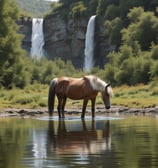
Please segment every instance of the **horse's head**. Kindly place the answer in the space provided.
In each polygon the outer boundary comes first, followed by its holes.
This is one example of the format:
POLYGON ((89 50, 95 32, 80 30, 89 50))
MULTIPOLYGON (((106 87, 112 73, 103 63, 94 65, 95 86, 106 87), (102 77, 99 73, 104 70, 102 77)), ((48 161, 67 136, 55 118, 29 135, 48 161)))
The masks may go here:
POLYGON ((111 91, 111 85, 109 84, 108 83, 105 87, 105 88, 104 92, 100 92, 102 93, 102 99, 105 105, 106 110, 107 109, 110 109, 110 101, 111 93, 112 89, 111 91))

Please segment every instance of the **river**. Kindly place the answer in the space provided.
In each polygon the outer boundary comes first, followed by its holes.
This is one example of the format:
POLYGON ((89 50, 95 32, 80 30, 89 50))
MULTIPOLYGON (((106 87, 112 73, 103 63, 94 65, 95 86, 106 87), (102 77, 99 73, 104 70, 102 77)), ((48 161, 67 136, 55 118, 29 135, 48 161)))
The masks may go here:
POLYGON ((67 167, 102 168, 106 167, 109 168, 158 168, 158 118, 143 116, 99 116, 92 120, 91 117, 86 117, 86 119, 82 120, 78 117, 68 117, 64 120, 58 120, 58 117, 54 117, 50 119, 46 116, 41 116, 34 118, 22 118, 14 117, 12 118, 4 117, 0 119, 0 168, 69 168, 67 167))

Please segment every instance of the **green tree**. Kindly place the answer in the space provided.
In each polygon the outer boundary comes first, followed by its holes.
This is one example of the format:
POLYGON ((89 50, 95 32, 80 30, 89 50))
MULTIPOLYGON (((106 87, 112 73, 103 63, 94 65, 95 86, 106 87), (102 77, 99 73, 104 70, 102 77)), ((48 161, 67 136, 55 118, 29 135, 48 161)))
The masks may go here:
POLYGON ((157 60, 158 60, 158 45, 152 45, 151 50, 151 55, 152 59, 157 60))
POLYGON ((153 12, 146 12, 142 9, 144 8, 138 7, 140 8, 135 8, 131 9, 129 15, 128 13, 128 18, 131 19, 131 22, 128 27, 123 29, 122 32, 122 38, 123 42, 133 47, 134 47, 134 43, 137 42, 140 44, 142 50, 148 50, 153 42, 156 44, 157 44, 158 28, 158 19, 154 14, 153 12))
POLYGON ((120 16, 120 10, 119 6, 118 6, 111 4, 112 5, 108 5, 106 10, 105 11, 105 18, 109 20, 115 19, 115 18, 120 16))
POLYGON ((123 20, 122 22, 121 18, 117 17, 115 18, 111 21, 109 20, 105 21, 105 27, 107 36, 108 34, 109 39, 109 43, 113 45, 113 44, 116 45, 117 49, 119 47, 121 39, 121 34, 120 32, 123 27, 123 20))
POLYGON ((24 55, 24 51, 21 48, 21 44, 22 36, 19 34, 17 34, 18 28, 16 22, 19 18, 20 14, 17 6, 16 3, 10 0, 1 0, 0 3, 0 52, 0 85, 2 85, 6 87, 10 87, 14 84, 20 87, 24 87, 22 85, 24 79, 23 70, 22 61, 21 57, 24 55), (20 78, 18 77, 21 76, 20 78))
POLYGON ((151 78, 155 78, 158 77, 158 60, 154 61, 153 60, 151 67, 150 68, 150 72, 151 78))

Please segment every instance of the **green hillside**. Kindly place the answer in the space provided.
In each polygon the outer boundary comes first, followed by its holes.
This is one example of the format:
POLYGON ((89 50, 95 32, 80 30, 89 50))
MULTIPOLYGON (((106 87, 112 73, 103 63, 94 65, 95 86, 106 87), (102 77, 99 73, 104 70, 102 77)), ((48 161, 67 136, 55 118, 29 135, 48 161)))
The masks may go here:
POLYGON ((23 10, 27 13, 34 17, 41 17, 48 13, 50 9, 51 2, 42 0, 17 0, 18 3, 23 10))

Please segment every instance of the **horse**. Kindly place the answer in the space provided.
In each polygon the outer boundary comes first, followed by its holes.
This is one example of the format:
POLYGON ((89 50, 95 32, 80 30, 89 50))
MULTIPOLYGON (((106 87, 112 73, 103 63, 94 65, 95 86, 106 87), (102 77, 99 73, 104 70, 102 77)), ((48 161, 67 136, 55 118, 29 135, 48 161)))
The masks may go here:
POLYGON ((84 119, 87 105, 88 101, 91 100, 91 106, 92 118, 96 117, 95 116, 95 107, 96 97, 99 92, 101 93, 103 102, 104 102, 106 110, 110 108, 110 96, 111 98, 113 92, 110 84, 108 84, 99 78, 99 77, 91 75, 88 75, 81 78, 63 77, 58 78, 54 78, 51 82, 49 87, 48 100, 48 106, 49 116, 51 117, 53 114, 54 109, 55 95, 57 96, 58 102, 57 109, 59 118, 64 118, 64 110, 66 103, 67 98, 69 98, 73 100, 79 100, 83 99, 83 104, 82 109, 81 118, 84 119))

